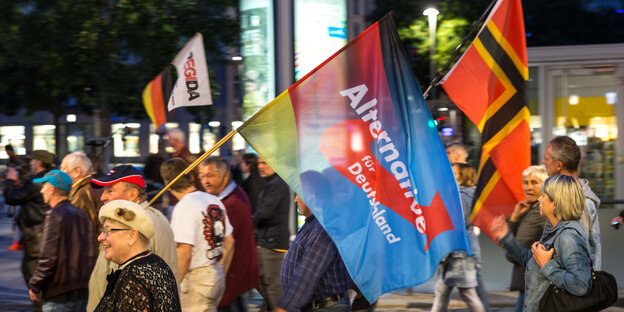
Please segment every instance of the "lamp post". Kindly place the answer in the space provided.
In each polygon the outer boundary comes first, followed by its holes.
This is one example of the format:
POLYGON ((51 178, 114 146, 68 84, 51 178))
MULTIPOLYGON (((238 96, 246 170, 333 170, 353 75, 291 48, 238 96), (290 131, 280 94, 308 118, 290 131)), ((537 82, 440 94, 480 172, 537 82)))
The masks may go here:
MULTIPOLYGON (((430 50, 429 48, 430 56, 430 81, 433 81, 436 75, 435 62, 434 58, 436 49, 436 39, 437 17, 439 11, 433 8, 429 8, 423 11, 423 15, 428 17, 429 36, 430 42, 430 50)), ((431 99, 435 99, 436 95, 434 87, 431 91, 431 99)))

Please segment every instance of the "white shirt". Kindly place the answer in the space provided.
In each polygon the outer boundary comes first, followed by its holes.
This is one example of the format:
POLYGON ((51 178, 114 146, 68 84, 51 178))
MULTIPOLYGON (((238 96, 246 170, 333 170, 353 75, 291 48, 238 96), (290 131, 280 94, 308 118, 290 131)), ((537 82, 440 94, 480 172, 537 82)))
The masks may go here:
POLYGON ((220 200, 213 195, 199 191, 195 191, 184 196, 175 207, 171 220, 171 225, 174 235, 174 240, 178 243, 185 243, 193 246, 190 266, 189 270, 210 265, 218 261, 221 257, 223 253, 223 241, 225 237, 232 234, 233 228, 230 222, 225 209, 220 200))

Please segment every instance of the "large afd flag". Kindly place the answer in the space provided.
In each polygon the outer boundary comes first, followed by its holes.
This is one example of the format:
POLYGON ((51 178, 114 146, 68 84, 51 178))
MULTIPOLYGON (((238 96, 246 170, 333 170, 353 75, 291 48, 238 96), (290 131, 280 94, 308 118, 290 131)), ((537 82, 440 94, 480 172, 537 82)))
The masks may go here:
POLYGON ((304 200, 335 242, 351 276, 367 299, 372 302, 384 293, 420 284, 430 279, 444 256, 455 249, 470 250, 457 187, 444 147, 399 38, 392 17, 386 16, 290 87, 239 127, 238 131, 258 153, 290 186, 304 200))
POLYGON ((211 105, 212 103, 208 70, 206 62, 206 57, 201 33, 196 33, 176 56, 172 62, 177 71, 177 79, 173 87, 173 91, 168 102, 168 111, 181 107, 211 105))
POLYGON ((143 103, 147 114, 156 128, 165 123, 166 121, 165 101, 170 97, 172 89, 171 72, 170 68, 168 67, 164 70, 151 81, 146 86, 142 94, 143 103))
POLYGON ((523 199, 522 182, 522 173, 530 164, 530 114, 526 104, 526 81, 528 77, 526 46, 521 0, 500 0, 496 2, 476 38, 461 58, 442 80, 441 84, 451 99, 478 128, 482 136, 482 146, 478 169, 479 175, 471 219, 473 224, 479 227, 493 239, 488 227, 495 215, 510 215, 516 203, 523 199))

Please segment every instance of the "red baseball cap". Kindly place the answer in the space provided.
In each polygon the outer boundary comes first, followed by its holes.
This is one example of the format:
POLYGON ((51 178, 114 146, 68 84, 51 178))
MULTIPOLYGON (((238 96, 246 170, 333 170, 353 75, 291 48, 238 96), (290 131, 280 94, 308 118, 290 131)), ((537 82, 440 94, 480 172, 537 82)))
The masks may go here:
POLYGON ((97 178, 91 179, 91 185, 95 188, 100 188, 106 186, 112 185, 119 182, 127 182, 135 184, 141 187, 141 188, 145 188, 145 182, 142 176, 140 171, 130 165, 122 165, 113 168, 104 176, 97 178))

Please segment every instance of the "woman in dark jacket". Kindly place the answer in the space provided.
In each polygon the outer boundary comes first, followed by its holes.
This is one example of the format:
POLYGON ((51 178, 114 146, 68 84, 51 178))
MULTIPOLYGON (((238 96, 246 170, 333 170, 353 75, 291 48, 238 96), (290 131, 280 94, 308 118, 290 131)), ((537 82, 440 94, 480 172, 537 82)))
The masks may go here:
POLYGON ((490 225, 491 232, 499 243, 517 262, 526 266, 525 281, 525 296, 523 308, 525 312, 539 311, 539 302, 551 283, 561 289, 565 290, 574 295, 585 296, 591 289, 591 262, 588 251, 589 245, 584 231, 579 220, 585 208, 585 198, 580 183, 573 177, 562 175, 554 175, 544 181, 541 189, 542 193, 539 198, 541 214, 547 219, 544 231, 540 240, 533 243, 530 249, 523 246, 518 240, 514 238, 502 216, 496 217, 490 225))
POLYGON ((152 220, 143 207, 135 203, 124 200, 114 200, 103 206, 98 214, 102 225, 102 232, 98 238, 104 248, 105 258, 119 265, 118 269, 107 276, 108 283, 104 295, 95 310, 96 312, 111 311, 181 311, 178 290, 175 278, 170 268, 163 259, 149 251, 149 239, 153 234, 154 228, 152 220))
MULTIPOLYGON (((517 203, 511 216, 507 218, 507 222, 512 233, 515 237, 524 247, 529 248, 533 242, 538 241, 542 234, 544 229, 546 218, 540 214, 539 202, 538 199, 541 194, 541 187, 542 183, 548 176, 544 166, 530 166, 522 172, 522 184, 524 196, 524 200, 517 203)), ((511 291, 519 291, 518 297, 515 309, 516 312, 521 312, 524 300, 524 293, 525 267, 516 261, 508 254, 506 254, 507 259, 513 264, 512 277, 510 287, 511 291)))

